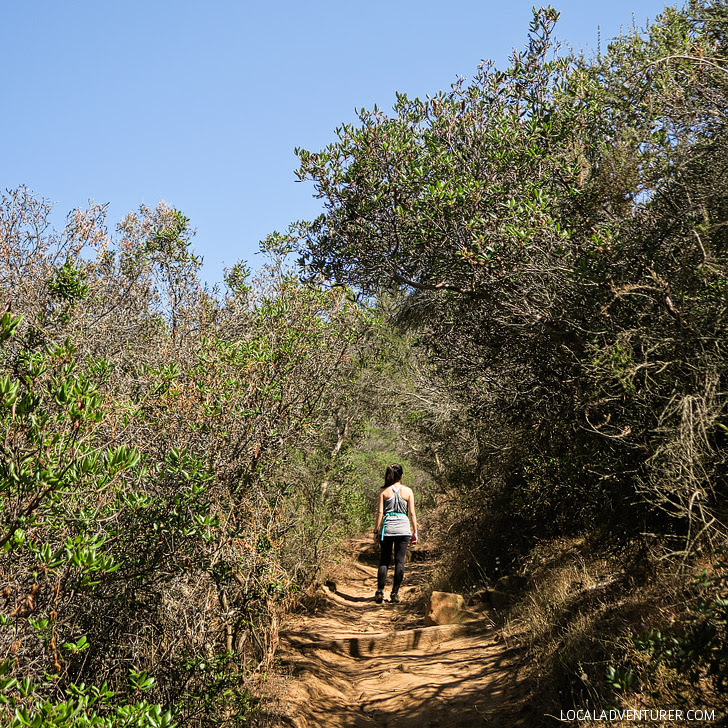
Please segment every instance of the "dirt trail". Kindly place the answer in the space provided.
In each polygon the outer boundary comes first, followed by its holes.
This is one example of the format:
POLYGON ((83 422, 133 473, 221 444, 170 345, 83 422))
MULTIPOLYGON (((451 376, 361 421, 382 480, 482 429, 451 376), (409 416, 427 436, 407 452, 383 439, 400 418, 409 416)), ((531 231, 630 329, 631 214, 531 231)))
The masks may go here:
POLYGON ((421 728, 525 725, 517 714, 522 705, 521 671, 517 652, 507 648, 487 619, 461 626, 424 627, 424 614, 415 601, 417 590, 431 566, 415 552, 407 564, 400 605, 388 602, 389 588, 382 605, 375 604, 373 594, 376 583, 376 545, 364 540, 353 543, 352 559, 341 582, 327 586, 315 610, 296 617, 281 636, 280 656, 292 676, 283 700, 283 725, 295 728, 421 728))

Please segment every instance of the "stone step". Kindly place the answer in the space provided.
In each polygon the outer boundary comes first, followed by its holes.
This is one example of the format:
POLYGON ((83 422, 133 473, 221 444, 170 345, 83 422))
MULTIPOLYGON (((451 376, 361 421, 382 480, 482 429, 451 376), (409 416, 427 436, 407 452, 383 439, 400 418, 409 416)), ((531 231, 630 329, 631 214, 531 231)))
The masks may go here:
POLYGON ((407 650, 419 650, 458 636, 469 635, 480 635, 487 638, 492 631, 492 623, 488 618, 460 624, 427 627, 383 633, 370 634, 333 639, 308 641, 301 640, 299 636, 281 634, 282 642, 295 649, 303 651, 309 650, 328 651, 344 655, 363 658, 396 653, 407 650))

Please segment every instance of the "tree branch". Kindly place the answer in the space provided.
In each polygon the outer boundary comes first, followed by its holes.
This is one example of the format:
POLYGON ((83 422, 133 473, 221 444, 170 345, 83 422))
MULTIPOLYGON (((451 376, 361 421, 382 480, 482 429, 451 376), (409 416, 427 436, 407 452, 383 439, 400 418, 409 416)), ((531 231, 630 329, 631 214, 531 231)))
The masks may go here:
POLYGON ((475 293, 475 290, 463 288, 444 282, 432 284, 418 282, 407 278, 398 273, 393 274, 394 279, 403 284, 419 290, 430 290, 434 291, 441 290, 445 290, 467 295, 475 293))

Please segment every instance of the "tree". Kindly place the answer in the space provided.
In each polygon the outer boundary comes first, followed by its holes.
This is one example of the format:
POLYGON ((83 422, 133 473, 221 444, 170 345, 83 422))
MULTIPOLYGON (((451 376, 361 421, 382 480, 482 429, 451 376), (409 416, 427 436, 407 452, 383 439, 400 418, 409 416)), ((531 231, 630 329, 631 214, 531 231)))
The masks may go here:
POLYGON ((425 346, 438 365, 440 380, 457 395, 479 444, 477 480, 503 484, 507 509, 523 535, 600 526, 623 538, 644 531, 645 518, 658 531, 686 538, 723 530, 719 492, 726 488, 719 444, 724 426, 725 310, 714 295, 725 276, 725 185, 722 181, 726 138, 726 4, 705 2, 667 13, 643 35, 635 31, 613 42, 603 60, 558 55, 551 37, 558 14, 548 7, 535 13, 526 50, 513 56, 506 71, 482 63, 470 84, 459 79, 448 92, 423 101, 399 94, 392 114, 362 110, 359 124, 339 127, 337 141, 317 154, 299 149, 301 179, 312 179, 326 211, 316 220, 292 228, 307 275, 356 287, 364 294, 397 288, 407 293, 399 320, 417 326, 425 346))
POLYGON ((118 242, 105 231, 102 207, 72 213, 64 230, 55 234, 48 225, 49 206, 21 189, 5 196, 0 207, 0 280, 12 283, 12 298, 0 320, 0 724, 64 725, 69 713, 94 725, 160 728, 178 722, 199 726, 235 718, 247 723, 256 706, 250 691, 256 672, 268 670, 277 642, 278 619, 320 563, 302 564, 297 550, 310 554, 310 534, 300 526, 303 482, 298 466, 300 452, 332 451, 328 437, 372 325, 366 308, 355 305, 341 292, 303 286, 280 261, 273 260, 250 282, 242 264, 228 275, 229 290, 216 296, 200 287, 187 218, 165 205, 129 217, 121 224, 118 242))

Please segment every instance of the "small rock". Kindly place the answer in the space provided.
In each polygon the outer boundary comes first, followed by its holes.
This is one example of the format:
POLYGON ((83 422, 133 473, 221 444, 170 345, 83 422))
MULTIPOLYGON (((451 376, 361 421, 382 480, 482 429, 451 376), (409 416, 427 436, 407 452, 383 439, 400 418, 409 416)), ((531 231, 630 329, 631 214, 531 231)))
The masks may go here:
POLYGON ((431 594, 425 619, 425 626, 431 626, 453 624, 460 624, 464 622, 479 618, 479 615, 466 607, 464 599, 461 595, 451 593, 435 591, 431 594))
POLYGON ((488 588, 481 588, 471 595, 468 601, 468 606, 473 606, 479 604, 486 603, 488 600, 488 588))
POLYGON ((507 575, 500 578, 495 585, 498 590, 506 592, 511 592, 523 589, 527 583, 526 577, 521 576, 513 574, 515 575, 507 575))
POLYGON ((511 599, 510 595, 505 592, 498 590, 490 590, 488 593, 488 599, 491 606, 496 609, 501 609, 508 605, 511 599))

